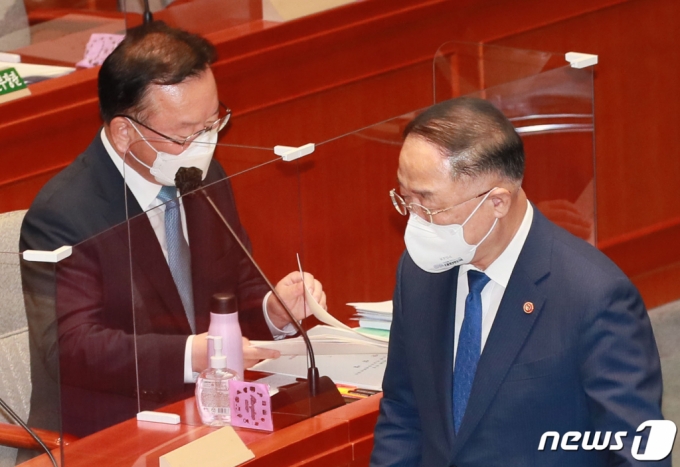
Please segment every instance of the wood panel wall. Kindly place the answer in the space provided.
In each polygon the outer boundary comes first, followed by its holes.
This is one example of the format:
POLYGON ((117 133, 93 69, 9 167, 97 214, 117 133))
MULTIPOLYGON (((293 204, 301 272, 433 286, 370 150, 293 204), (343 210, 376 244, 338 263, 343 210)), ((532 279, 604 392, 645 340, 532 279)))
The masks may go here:
POLYGON ((675 98, 680 61, 676 45, 680 39, 680 3, 673 0, 636 0, 584 14, 527 31, 495 36, 494 43, 513 47, 586 52, 600 55, 595 71, 596 167, 598 246, 627 273, 641 290, 649 307, 680 298, 680 211, 672 193, 672 187, 680 186, 680 156, 674 137, 680 124, 680 99, 675 98))
MULTIPOLYGON (((599 246, 633 278, 650 306, 680 297, 680 216, 670 193, 680 180, 680 164, 672 137, 680 116, 671 86, 678 70, 678 57, 670 47, 677 42, 680 8, 674 0, 579 0, 549 4, 536 0, 495 1, 397 0, 369 0, 278 26, 258 20, 210 33, 206 36, 217 45, 220 59, 214 68, 221 97, 234 111, 233 123, 223 142, 264 146, 317 143, 429 104, 432 98, 431 59, 438 46, 447 40, 463 40, 561 52, 573 50, 600 54, 595 80, 597 175, 599 246)), ((377 145, 371 158, 371 146, 363 142, 357 152, 360 162, 350 166, 337 166, 335 157, 353 150, 351 139, 318 147, 315 157, 288 167, 276 162, 259 172, 240 175, 233 180, 242 218, 253 238, 256 256, 273 278, 296 267, 291 256, 296 249, 306 255, 305 266, 324 280, 332 305, 345 320, 350 315, 344 301, 386 299, 390 296, 396 263, 402 248, 403 222, 391 213, 387 193, 394 183, 398 145, 377 145), (299 187, 298 195, 289 195, 293 186, 299 187)), ((34 96, 0 106, 0 138, 4 171, 0 178, 0 211, 26 208, 43 183, 84 149, 97 131, 96 69, 33 85, 34 96)), ((222 148, 217 155, 233 174, 270 156, 222 148)), ((183 24, 186 29, 201 31, 200 21, 183 24)), ((168 13, 166 19, 172 23, 181 20, 168 13)))

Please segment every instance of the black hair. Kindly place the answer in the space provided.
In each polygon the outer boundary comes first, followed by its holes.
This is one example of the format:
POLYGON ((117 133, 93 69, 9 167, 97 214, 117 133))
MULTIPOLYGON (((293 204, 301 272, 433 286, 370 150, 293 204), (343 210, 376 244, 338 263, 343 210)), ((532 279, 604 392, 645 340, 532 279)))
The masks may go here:
POLYGON ((171 85, 179 83, 190 77, 201 75, 216 59, 217 54, 214 46, 204 38, 182 30, 170 27, 160 20, 128 30, 123 40, 105 60, 99 72, 98 85, 100 112, 102 118, 107 125, 114 116, 121 114, 139 114, 143 109, 145 96, 151 84, 164 85, 171 85))
POLYGON ((454 180, 460 176, 475 177, 483 174, 496 173, 512 181, 521 181, 524 173, 524 152, 522 140, 509 120, 491 102, 477 98, 456 98, 432 106, 419 115, 408 124, 404 131, 404 138, 410 135, 416 135, 438 147, 444 156, 448 158, 454 180))

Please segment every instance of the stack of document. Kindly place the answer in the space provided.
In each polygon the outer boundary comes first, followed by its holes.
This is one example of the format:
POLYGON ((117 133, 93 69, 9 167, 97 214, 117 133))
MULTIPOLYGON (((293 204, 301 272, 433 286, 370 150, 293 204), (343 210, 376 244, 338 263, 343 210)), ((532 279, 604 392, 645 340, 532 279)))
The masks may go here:
MULTIPOLYGON (((308 334, 315 354, 317 367, 321 376, 328 376, 337 384, 347 384, 367 389, 380 391, 387 358, 387 343, 363 336, 352 331, 324 325, 320 325, 309 330, 308 334)), ((282 354, 280 358, 264 361, 254 366, 253 370, 296 377, 305 378, 307 374, 307 360, 305 344, 301 337, 275 341, 251 341, 252 346, 279 350, 282 354)))
POLYGON ((75 71, 75 68, 71 67, 44 65, 20 63, 6 62, 0 61, 0 70, 3 70, 7 68, 14 68, 27 85, 42 81, 46 79, 60 77, 75 71))
MULTIPOLYGON (((307 288, 305 288, 305 299, 314 316, 325 324, 307 331, 314 350, 316 365, 321 376, 328 376, 337 384, 345 384, 380 391, 387 358, 388 331, 349 327, 337 319, 317 303, 307 288), (376 331, 385 335, 375 335, 376 331)), ((283 356, 276 359, 264 360, 251 369, 275 374, 306 378, 308 364, 305 345, 301 337, 275 341, 250 341, 253 346, 279 350, 283 356)), ((302 275, 302 266, 299 271, 302 275)), ((389 307, 391 312, 391 302, 389 307)))
POLYGON ((356 303, 349 303, 347 304, 356 308, 356 314, 350 319, 359 321, 359 327, 366 332, 377 331, 373 334, 389 336, 389 332, 392 320, 392 300, 389 301, 364 303, 366 302, 356 303))
MULTIPOLYGON (((337 355, 360 354, 387 354, 387 342, 378 341, 369 337, 347 330, 325 325, 318 325, 308 331, 308 335, 313 347, 315 355, 337 355)), ((290 355, 306 355, 306 346, 301 336, 293 338, 275 341, 251 341, 251 345, 257 347, 278 350, 283 356, 290 355)))
MULTIPOLYGON (((320 376, 328 376, 337 384, 351 385, 356 387, 378 391, 382 391, 382 382, 387 360, 387 354, 343 354, 339 355, 319 355, 315 356, 316 363, 320 376)), ((252 367, 252 370, 302 378, 306 378, 308 365, 306 356, 302 355, 295 356, 282 356, 276 359, 265 360, 252 367)))

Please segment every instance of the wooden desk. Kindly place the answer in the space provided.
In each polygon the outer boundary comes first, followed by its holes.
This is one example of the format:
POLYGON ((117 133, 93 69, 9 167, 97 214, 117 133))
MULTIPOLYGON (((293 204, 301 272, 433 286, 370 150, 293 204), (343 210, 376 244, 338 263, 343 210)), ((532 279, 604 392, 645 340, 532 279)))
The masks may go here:
MULTIPOLYGON (((255 459, 243 465, 248 467, 295 466, 316 466, 323 467, 368 465, 373 443, 373 431, 377 417, 381 394, 346 405, 272 433, 236 428, 237 433, 255 455, 255 459)), ((64 467, 90 467, 95 466, 118 467, 158 466, 158 460, 160 456, 207 434, 216 429, 200 425, 193 398, 167 406, 164 411, 180 414, 183 422, 179 425, 167 425, 129 420, 74 442, 64 448, 64 467)), ((51 467, 51 463, 45 454, 22 464, 22 467, 51 467)))

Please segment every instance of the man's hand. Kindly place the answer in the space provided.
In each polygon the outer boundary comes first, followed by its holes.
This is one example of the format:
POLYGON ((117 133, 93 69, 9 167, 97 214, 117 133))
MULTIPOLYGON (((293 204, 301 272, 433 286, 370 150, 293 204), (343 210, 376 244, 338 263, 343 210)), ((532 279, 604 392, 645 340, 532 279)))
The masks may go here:
POLYGON ((265 359, 276 358, 280 357, 280 352, 276 350, 253 347, 248 339, 243 337, 243 344, 244 368, 249 368, 255 365, 260 361, 265 359))
MULTIPOLYGON (((192 370, 199 373, 209 366, 208 356, 207 333, 195 335, 192 344, 192 370)), ((263 349, 251 346, 250 341, 244 337, 242 339, 244 363, 244 368, 250 368, 261 360, 272 358, 277 358, 281 355, 279 351, 268 349, 263 349)))
MULTIPOLYGON (((304 286, 301 274, 296 271, 289 274, 279 281, 275 287, 276 291, 281 297, 293 314, 297 320, 301 320, 310 315, 311 311, 310 307, 306 303, 304 295, 304 287, 305 285, 316 301, 326 310, 326 296, 321 283, 308 273, 304 273, 304 286)), ((269 297, 267 304, 267 311, 272 324, 280 329, 290 322, 289 316, 274 294, 269 297)))

